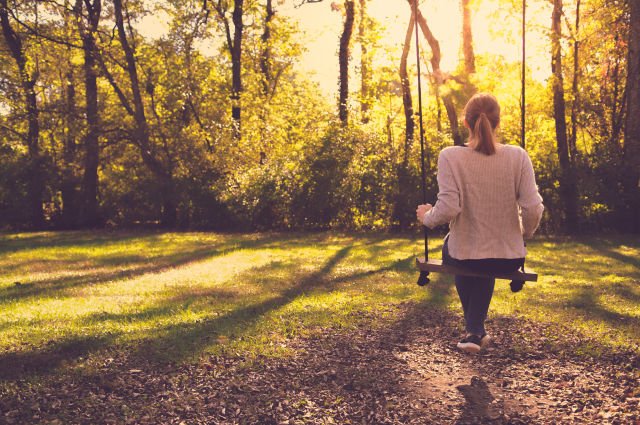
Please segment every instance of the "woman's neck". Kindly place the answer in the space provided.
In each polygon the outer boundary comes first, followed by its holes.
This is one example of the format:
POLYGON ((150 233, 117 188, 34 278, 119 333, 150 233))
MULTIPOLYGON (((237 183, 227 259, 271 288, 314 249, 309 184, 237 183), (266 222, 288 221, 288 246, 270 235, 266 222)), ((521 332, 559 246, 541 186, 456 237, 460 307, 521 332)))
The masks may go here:
MULTIPOLYGON (((466 146, 471 148, 475 150, 478 145, 477 140, 471 137, 470 136, 467 140, 466 146)), ((500 143, 496 137, 495 140, 494 145, 496 149, 496 150, 500 148, 501 142, 500 143)))

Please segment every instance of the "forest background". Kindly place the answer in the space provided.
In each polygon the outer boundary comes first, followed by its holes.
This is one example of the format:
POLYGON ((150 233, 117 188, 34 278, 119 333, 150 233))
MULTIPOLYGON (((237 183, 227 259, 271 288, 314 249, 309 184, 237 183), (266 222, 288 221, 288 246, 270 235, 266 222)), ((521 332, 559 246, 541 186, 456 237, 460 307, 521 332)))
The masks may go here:
POLYGON ((640 232, 640 0, 528 0, 525 139, 521 131, 521 58, 513 53, 520 51, 522 2, 509 0, 420 1, 416 20, 409 0, 375 0, 62 0, 0 1, 0 229, 70 229, 136 225, 215 230, 326 229, 357 230, 407 230, 414 227, 415 206, 422 202, 417 104, 414 24, 418 22, 421 57, 428 199, 435 200, 437 189, 435 178, 438 151, 465 140, 460 114, 467 99, 478 90, 496 94, 502 105, 501 139, 506 143, 523 145, 531 156, 546 209, 541 230, 551 234, 601 231, 640 232), (318 50, 317 66, 335 66, 334 83, 310 73, 307 63, 319 46, 331 46, 338 60, 326 62, 318 50), (313 41, 304 23, 319 18, 333 12, 336 36, 313 41), (389 9, 392 25, 369 11, 389 9), (441 31, 448 26, 460 33, 456 40, 441 31), (438 13, 444 3, 450 5, 445 20, 438 13))

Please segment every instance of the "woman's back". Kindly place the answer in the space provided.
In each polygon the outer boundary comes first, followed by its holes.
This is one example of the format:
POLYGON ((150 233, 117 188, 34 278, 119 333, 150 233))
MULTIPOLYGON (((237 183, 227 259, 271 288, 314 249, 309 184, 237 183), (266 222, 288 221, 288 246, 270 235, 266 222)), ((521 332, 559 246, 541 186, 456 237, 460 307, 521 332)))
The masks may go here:
POLYGON ((497 145, 495 153, 491 155, 484 154, 468 147, 452 147, 444 149, 440 154, 438 162, 438 183, 439 187, 438 202, 429 216, 431 223, 425 222, 429 227, 450 221, 449 250, 451 256, 458 259, 506 258, 523 258, 526 253, 524 245, 519 208, 527 209, 541 205, 542 200, 537 190, 532 165, 527 153, 521 147, 506 145, 497 145))

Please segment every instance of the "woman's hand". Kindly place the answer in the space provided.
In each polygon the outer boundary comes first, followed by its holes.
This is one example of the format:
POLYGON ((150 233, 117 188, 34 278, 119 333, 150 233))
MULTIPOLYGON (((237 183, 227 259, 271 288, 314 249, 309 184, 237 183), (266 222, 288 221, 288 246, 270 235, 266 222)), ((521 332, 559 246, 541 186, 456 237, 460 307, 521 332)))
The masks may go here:
POLYGON ((432 209, 432 205, 430 204, 425 204, 421 205, 418 205, 416 212, 416 216, 418 221, 422 224, 423 224, 423 219, 425 214, 432 209))

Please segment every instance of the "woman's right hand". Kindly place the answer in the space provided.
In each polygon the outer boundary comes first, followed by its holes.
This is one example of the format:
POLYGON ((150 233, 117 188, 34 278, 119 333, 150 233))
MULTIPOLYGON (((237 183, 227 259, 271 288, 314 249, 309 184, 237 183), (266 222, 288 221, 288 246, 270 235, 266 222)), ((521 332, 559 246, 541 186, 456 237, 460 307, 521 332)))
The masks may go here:
POLYGON ((432 209, 432 205, 427 203, 427 204, 418 205, 416 212, 416 216, 418 221, 422 224, 424 224, 423 221, 425 214, 431 210, 432 209))

